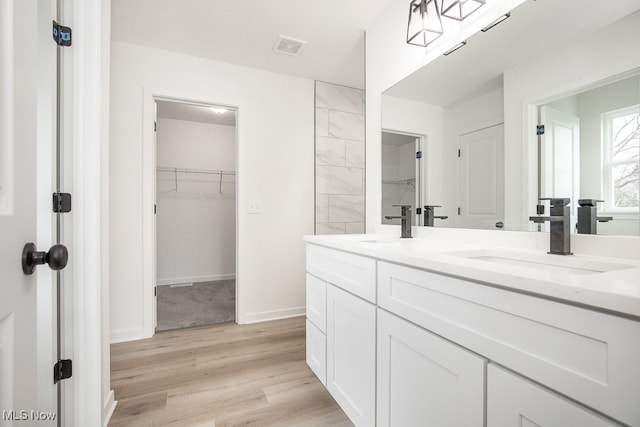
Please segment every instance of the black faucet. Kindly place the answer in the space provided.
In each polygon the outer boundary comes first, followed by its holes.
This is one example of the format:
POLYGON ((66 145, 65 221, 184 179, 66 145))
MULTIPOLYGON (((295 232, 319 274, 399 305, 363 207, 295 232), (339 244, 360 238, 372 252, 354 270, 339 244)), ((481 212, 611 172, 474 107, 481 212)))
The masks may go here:
POLYGON ((429 226, 433 227, 434 225, 434 219, 446 219, 449 217, 447 216, 434 216, 434 211, 436 207, 440 207, 442 206, 434 205, 428 205, 424 206, 424 226, 429 226))
POLYGON ((401 207, 401 216, 385 216, 386 219, 401 219, 401 238, 412 238, 412 233, 411 235, 412 230, 411 219, 412 216, 411 205, 391 205, 394 207, 401 207))
POLYGON ((532 222, 540 224, 546 221, 550 221, 550 249, 549 254, 568 255, 572 255, 570 244, 570 210, 569 206, 570 198, 541 198, 538 200, 550 200, 550 216, 546 217, 542 216, 532 216, 528 219, 532 222))
POLYGON ((603 200, 589 199, 579 199, 578 203, 580 207, 577 210, 577 232, 580 234, 597 234, 597 222, 607 222, 613 219, 613 217, 598 217, 596 205, 599 202, 603 202, 603 200))

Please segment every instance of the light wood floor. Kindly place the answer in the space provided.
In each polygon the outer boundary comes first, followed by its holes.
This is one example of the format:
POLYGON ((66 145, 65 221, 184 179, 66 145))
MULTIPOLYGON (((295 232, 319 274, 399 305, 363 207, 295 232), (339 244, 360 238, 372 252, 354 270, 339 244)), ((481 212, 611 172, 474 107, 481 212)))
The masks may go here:
POLYGON ((109 425, 113 427, 174 425, 187 426, 352 426, 348 419, 305 363, 305 321, 303 317, 241 326, 229 324, 158 333, 149 339, 111 345, 111 383, 118 405, 109 425))

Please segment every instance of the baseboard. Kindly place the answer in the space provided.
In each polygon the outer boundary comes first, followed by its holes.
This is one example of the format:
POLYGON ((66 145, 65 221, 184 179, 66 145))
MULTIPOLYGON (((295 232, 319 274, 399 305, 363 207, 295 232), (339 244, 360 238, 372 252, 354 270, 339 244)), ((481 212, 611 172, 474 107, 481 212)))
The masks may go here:
POLYGON ((294 317, 303 316, 306 314, 306 307, 304 306, 302 307, 298 307, 286 309, 253 313, 248 313, 240 318, 238 323, 243 324, 248 324, 294 317))
POLYGON ((221 275, 202 276, 186 277, 163 279, 157 279, 156 282, 157 286, 161 286, 168 285, 186 283, 194 283, 215 281, 230 280, 235 279, 235 274, 219 274, 221 275))
POLYGON ((102 423, 103 427, 108 427, 109 422, 114 412, 118 402, 114 398, 114 390, 110 390, 108 395, 103 404, 103 421, 102 423))
POLYGON ((145 334, 143 329, 129 329, 131 330, 111 331, 110 336, 110 343, 112 344, 122 342, 137 340, 141 339, 146 338, 145 334))

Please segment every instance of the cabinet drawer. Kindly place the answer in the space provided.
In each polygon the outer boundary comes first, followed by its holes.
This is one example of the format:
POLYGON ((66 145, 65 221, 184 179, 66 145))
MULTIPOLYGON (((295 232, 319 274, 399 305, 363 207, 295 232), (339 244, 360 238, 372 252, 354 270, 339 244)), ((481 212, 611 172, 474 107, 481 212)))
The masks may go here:
POLYGON ((383 262, 378 262, 378 300, 380 306, 542 384, 630 425, 640 426, 640 405, 636 404, 640 391, 640 323, 632 320, 442 275, 383 262))
POLYGON ((493 427, 512 427, 531 426, 548 427, 565 426, 598 427, 621 426, 605 418, 582 406, 541 387, 534 383, 494 365, 490 365, 488 370, 487 401, 487 425, 493 427))
POLYGON ((326 337, 324 333, 317 328, 317 327, 307 319, 306 324, 306 361, 308 365, 319 379, 326 388, 326 337))
POLYGON ((327 248, 320 246, 308 244, 307 247, 306 257, 307 271, 317 277, 325 281, 350 292, 368 301, 375 303, 376 299, 376 261, 373 259, 337 250, 327 248))
POLYGON ((326 333, 326 283, 323 281, 311 275, 307 274, 306 279, 306 313, 307 319, 311 321, 314 325, 324 333, 326 333))

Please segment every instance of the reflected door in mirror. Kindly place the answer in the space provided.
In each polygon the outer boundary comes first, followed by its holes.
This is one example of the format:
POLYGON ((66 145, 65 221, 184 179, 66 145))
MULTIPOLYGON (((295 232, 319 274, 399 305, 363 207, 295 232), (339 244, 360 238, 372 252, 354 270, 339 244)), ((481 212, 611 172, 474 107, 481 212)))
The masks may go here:
POLYGON ((464 134, 460 136, 459 161, 459 188, 457 226, 466 228, 495 229, 504 220, 504 124, 493 126, 464 134))

